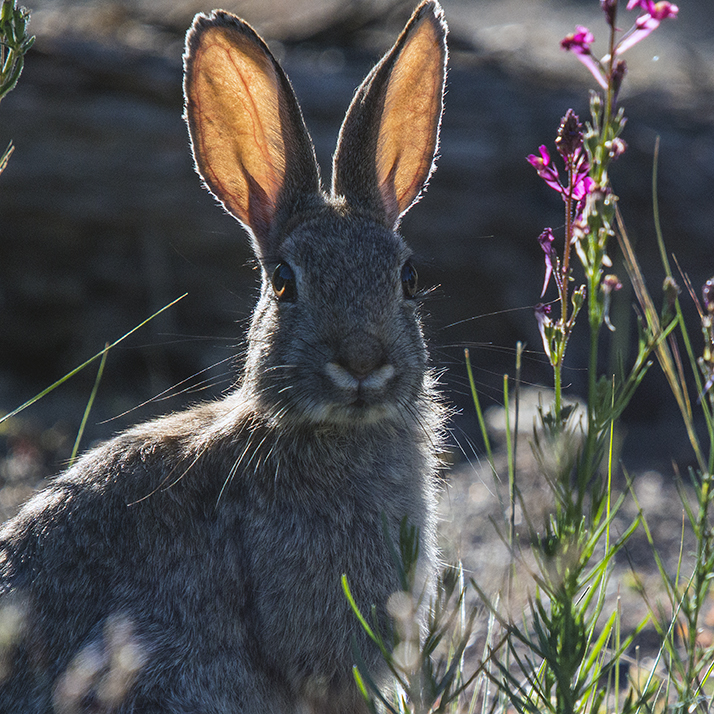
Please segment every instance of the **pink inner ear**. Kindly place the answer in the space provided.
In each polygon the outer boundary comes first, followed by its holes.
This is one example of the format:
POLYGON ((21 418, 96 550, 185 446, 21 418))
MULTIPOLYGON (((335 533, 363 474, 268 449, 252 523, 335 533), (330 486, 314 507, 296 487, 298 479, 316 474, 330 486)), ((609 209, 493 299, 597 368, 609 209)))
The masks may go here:
POLYGON ((379 131, 376 161, 379 189, 388 214, 395 217, 395 221, 416 201, 427 182, 433 168, 433 160, 437 145, 445 74, 446 51, 442 26, 435 16, 426 14, 412 30, 394 65, 389 77, 379 131))
POLYGON ((216 25, 205 28, 189 58, 190 80, 187 84, 187 107, 197 165, 206 184, 231 213, 255 232, 265 231, 275 214, 278 196, 285 177, 285 149, 280 118, 279 80, 271 60, 254 37, 233 26, 216 25))

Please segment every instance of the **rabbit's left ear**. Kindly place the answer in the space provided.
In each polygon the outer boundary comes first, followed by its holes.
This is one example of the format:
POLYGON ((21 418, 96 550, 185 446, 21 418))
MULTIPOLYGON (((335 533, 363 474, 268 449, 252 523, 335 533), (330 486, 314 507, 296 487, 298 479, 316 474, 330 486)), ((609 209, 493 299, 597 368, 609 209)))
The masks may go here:
POLYGON ((319 171, 312 146, 298 103, 288 79, 264 42, 248 24, 227 12, 216 10, 209 16, 198 14, 187 36, 184 70, 185 113, 197 169, 209 189, 252 233, 258 253, 264 255, 274 252, 280 228, 299 207, 301 201, 312 198, 320 193, 319 171))
POLYGON ((332 191, 334 196, 343 196, 349 204, 368 210, 390 228, 396 227, 402 215, 418 200, 434 168, 443 103, 447 56, 446 36, 447 28, 441 8, 436 0, 427 0, 417 8, 395 45, 375 67, 358 89, 343 123, 334 159, 332 191))

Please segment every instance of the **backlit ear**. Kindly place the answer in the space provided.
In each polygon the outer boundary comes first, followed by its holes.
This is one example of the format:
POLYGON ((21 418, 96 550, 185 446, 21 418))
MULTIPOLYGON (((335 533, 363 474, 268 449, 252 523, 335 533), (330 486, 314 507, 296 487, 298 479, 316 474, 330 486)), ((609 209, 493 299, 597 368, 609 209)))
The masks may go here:
POLYGON ((390 228, 397 225, 402 215, 418 200, 434 168, 443 103, 447 56, 446 37, 447 29, 440 6, 435 0, 428 0, 417 9, 394 46, 367 77, 356 93, 342 127, 333 166, 333 195, 345 197, 349 203, 366 209, 378 216, 390 228))
POLYGON ((271 243, 279 226, 294 210, 301 199, 319 192, 319 175, 313 149, 294 93, 286 76, 264 42, 249 25, 229 13, 215 10, 210 16, 197 15, 187 37, 184 70, 185 115, 188 125, 197 170, 210 190, 234 216, 250 229, 261 253, 271 252, 271 243))

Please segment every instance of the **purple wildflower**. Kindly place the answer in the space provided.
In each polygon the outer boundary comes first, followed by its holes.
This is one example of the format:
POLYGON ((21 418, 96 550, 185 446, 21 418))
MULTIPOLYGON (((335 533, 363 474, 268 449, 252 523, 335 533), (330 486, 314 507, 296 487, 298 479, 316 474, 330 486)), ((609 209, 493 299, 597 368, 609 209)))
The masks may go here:
POLYGON ((557 270, 558 262, 557 254, 553 246, 554 236, 551 228, 547 228, 538 236, 538 241, 545 254, 545 276, 541 295, 541 299, 545 293, 553 271, 556 270, 556 280, 558 280, 557 270))
MULTIPOLYGON (((561 40, 561 46, 564 50, 573 52, 581 63, 585 65, 602 88, 608 90, 608 78, 616 96, 626 70, 625 65, 618 62, 613 69, 611 77, 607 77, 602 62, 608 62, 609 56, 599 62, 592 54, 591 45, 594 41, 594 36, 586 27, 578 25, 575 31, 561 40)), ((645 11, 636 20, 631 29, 624 34, 614 51, 616 57, 645 38, 660 25, 663 19, 678 17, 678 6, 667 0, 629 0, 627 10, 638 8, 645 11)), ((599 0, 609 26, 614 28, 617 0, 599 0)))
MULTIPOLYGON (((555 142, 558 150, 566 163, 572 167, 571 183, 572 187, 572 197, 579 201, 592 189, 593 182, 588 176, 590 166, 583 151, 583 132, 578 116, 569 108, 560 124, 555 142)), ((567 189, 561 191, 565 197, 567 189)))
POLYGON ((536 319, 543 344, 544 350, 549 359, 552 359, 551 342, 552 329, 553 325, 550 315, 551 310, 551 306, 547 304, 538 303, 534 309, 536 319))
POLYGON ((594 40, 594 36, 586 27, 578 25, 575 32, 568 35, 561 41, 561 47, 566 50, 575 52, 577 54, 591 54, 590 47, 594 40))
POLYGON ((667 0, 660 0, 656 3, 655 0, 629 0, 626 10, 630 11, 638 7, 643 10, 652 17, 660 21, 669 17, 676 17, 678 13, 678 7, 667 0))
POLYGON ((562 193, 563 188, 560 182, 557 168, 551 165, 551 158, 548 149, 544 144, 539 147, 540 157, 535 156, 534 154, 528 155, 527 159, 536 170, 539 176, 550 186, 554 189, 562 193))
POLYGON ((585 26, 576 26, 576 31, 566 36, 561 42, 561 46, 564 50, 573 52, 581 63, 585 65, 603 89, 607 89, 607 81, 604 75, 600 62, 593 57, 590 46, 594 40, 592 33, 585 26))
POLYGON ((638 7, 646 12, 638 17, 631 31, 624 36, 615 50, 616 54, 622 53, 645 38, 658 27, 663 19, 674 18, 678 15, 678 6, 666 0, 660 0, 656 2, 652 0, 629 0, 627 7, 628 11, 638 7))
POLYGON ((539 147, 540 157, 533 154, 527 156, 527 160, 536 170, 539 176, 552 188, 560 193, 566 201, 570 199, 580 201, 595 188, 595 184, 588 174, 590 167, 583 149, 582 128, 577 117, 570 108, 561 121, 556 142, 557 147, 565 162, 569 173, 569 182, 567 187, 561 182, 557 168, 551 163, 551 156, 545 144, 539 147))
POLYGON ((578 116, 574 113, 572 109, 568 109, 560 124, 555 142, 557 148, 562 157, 566 160, 571 157, 576 157, 581 150, 583 145, 583 132, 578 116))
POLYGON ((572 198, 578 201, 582 200, 585 196, 591 193, 595 187, 595 183, 588 175, 590 166, 585 157, 585 154, 581 153, 575 163, 572 179, 572 198))

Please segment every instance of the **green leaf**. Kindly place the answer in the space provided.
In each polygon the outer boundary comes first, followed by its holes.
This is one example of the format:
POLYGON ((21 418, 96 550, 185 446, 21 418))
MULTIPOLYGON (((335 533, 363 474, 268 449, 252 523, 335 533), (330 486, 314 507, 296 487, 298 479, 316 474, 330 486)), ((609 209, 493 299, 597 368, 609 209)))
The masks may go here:
POLYGON ((346 574, 342 574, 341 578, 342 588, 355 615, 358 619, 361 625, 370 638, 382 648, 383 644, 380 637, 379 639, 372 630, 359 608, 350 590, 346 574))

